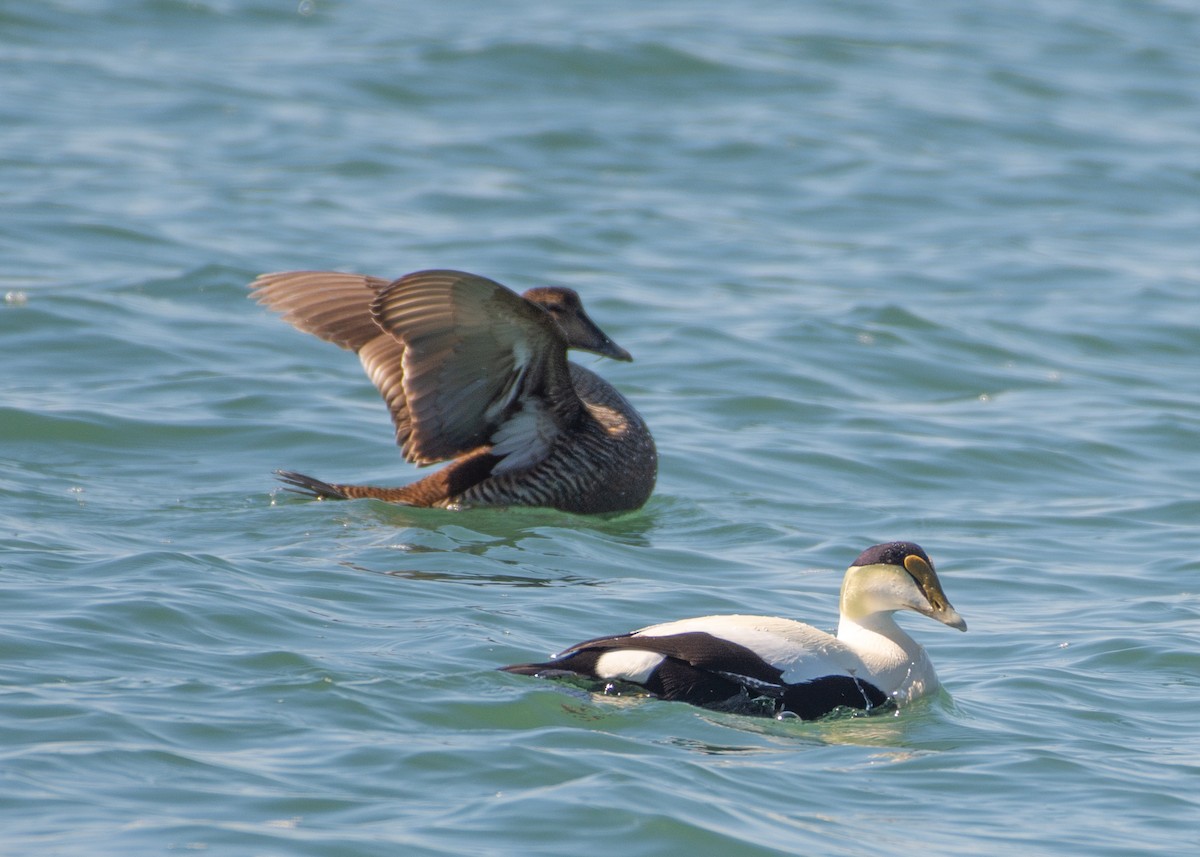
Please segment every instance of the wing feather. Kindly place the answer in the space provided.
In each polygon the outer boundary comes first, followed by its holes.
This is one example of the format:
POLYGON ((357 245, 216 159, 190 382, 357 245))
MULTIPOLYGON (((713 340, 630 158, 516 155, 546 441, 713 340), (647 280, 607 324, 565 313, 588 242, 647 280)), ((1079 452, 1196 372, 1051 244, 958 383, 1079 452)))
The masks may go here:
POLYGON ((584 408, 569 377, 564 334, 547 313, 493 280, 458 271, 432 270, 413 273, 392 281, 356 274, 315 271, 284 272, 260 275, 252 285, 252 297, 280 314, 294 327, 357 353, 367 374, 386 402, 396 430, 396 440, 408 460, 421 464, 436 463, 494 443, 503 459, 497 470, 514 470, 542 460, 561 431, 578 419, 584 408))
POLYGON ((263 274, 251 284, 251 296, 260 303, 282 314, 284 319, 299 329, 349 350, 357 351, 383 332, 370 315, 370 307, 379 290, 387 286, 389 281, 369 276, 336 272, 295 271, 263 274))
POLYGON ((458 271, 431 270, 408 274, 381 290, 370 308, 376 323, 404 345, 404 385, 412 430, 403 446, 406 457, 421 464, 443 460, 504 439, 504 452, 521 460, 537 460, 546 449, 546 438, 576 419, 583 407, 570 381, 566 359, 566 340, 549 315, 497 282, 458 271), (534 413, 546 415, 544 419, 529 420, 534 413))
POLYGON ((412 431, 403 380, 403 344, 376 323, 371 313, 371 307, 377 296, 391 281, 380 278, 348 273, 315 271, 295 271, 260 275, 252 284, 251 297, 271 309, 283 314, 283 318, 298 329, 357 353, 367 375, 380 392, 389 410, 396 432, 397 443, 403 447, 412 431))
POLYGON ((691 666, 728 678, 745 677, 761 685, 779 686, 782 670, 764 660, 753 650, 702 631, 690 631, 661 636, 644 636, 638 633, 599 638, 580 643, 555 656, 555 660, 567 658, 579 652, 590 650, 614 651, 619 650, 632 650, 653 653, 678 660, 691 666))

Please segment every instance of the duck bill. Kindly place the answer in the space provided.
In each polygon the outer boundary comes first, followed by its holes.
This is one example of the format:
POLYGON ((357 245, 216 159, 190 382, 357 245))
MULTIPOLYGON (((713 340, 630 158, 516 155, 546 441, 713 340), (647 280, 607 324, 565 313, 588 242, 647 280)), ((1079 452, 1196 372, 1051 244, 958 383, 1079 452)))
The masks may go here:
POLYGON ((947 603, 942 609, 930 612, 928 615, 932 618, 948 626, 965 632, 967 629, 967 624, 958 612, 947 603))
POLYGON ((952 606, 946 597, 933 567, 921 557, 914 554, 905 557, 904 566, 921 588, 925 596, 925 603, 913 606, 918 612, 944 624, 962 631, 967 631, 966 622, 952 606))
POLYGON ((618 361, 629 362, 633 359, 630 353, 618 345, 606 334, 585 314, 581 312, 571 320, 570 329, 565 330, 570 347, 595 353, 618 361))

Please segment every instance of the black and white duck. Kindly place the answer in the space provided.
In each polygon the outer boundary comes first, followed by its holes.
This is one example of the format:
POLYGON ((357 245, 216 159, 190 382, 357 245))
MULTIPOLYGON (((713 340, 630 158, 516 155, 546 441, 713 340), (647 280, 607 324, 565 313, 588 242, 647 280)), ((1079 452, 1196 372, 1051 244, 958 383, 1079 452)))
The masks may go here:
POLYGON ((348 273, 305 271, 263 274, 252 283, 252 296, 299 329, 355 352, 389 408, 404 458, 421 466, 449 460, 449 466, 402 488, 328 483, 299 473, 280 471, 278 476, 295 490, 321 498, 374 498, 400 504, 429 507, 538 506, 580 513, 603 513, 637 509, 649 498, 656 480, 657 452, 646 423, 626 399, 598 375, 566 359, 570 347, 625 361, 633 359, 588 317, 576 292, 560 287, 534 288, 520 295, 485 277, 452 270, 427 270, 390 280, 348 273))
POLYGON ((938 678, 924 649, 897 624, 893 614, 908 609, 965 632, 966 623, 947 600, 931 560, 922 548, 908 541, 875 545, 860 554, 845 574, 840 597, 840 620, 836 636, 791 619, 745 615, 712 615, 659 624, 626 634, 596 638, 572 646, 546 662, 503 666, 506 672, 551 678, 580 677, 604 683, 606 692, 631 684, 658 698, 751 713, 790 714, 812 720, 843 708, 869 711, 883 707, 902 706, 939 688, 938 678))

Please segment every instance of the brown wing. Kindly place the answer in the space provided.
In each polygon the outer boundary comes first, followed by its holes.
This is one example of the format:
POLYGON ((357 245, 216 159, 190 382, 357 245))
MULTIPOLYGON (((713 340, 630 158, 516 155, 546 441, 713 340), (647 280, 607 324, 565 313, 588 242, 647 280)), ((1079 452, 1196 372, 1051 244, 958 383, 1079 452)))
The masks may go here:
POLYGON ((409 437, 411 426, 403 383, 403 344, 380 327, 372 317, 371 306, 379 292, 392 282, 381 278, 336 272, 296 271, 260 275, 252 284, 252 296, 260 303, 283 314, 284 319, 299 329, 357 353, 368 376, 381 393, 389 409, 396 431, 397 443, 403 447, 409 437))
POLYGON ((383 333, 371 315, 370 306, 379 291, 391 281, 357 274, 311 271, 261 274, 251 285, 251 297, 273 310, 282 313, 284 319, 299 329, 344 348, 355 352, 383 333))
POLYGON ((411 273, 380 291, 371 308, 376 323, 404 344, 403 381, 412 428, 402 446, 407 459, 420 463, 439 461, 494 443, 494 452, 507 458, 497 470, 516 469, 540 459, 562 428, 577 419, 583 407, 568 377, 564 336, 548 314, 498 283, 464 272, 436 270, 411 273))

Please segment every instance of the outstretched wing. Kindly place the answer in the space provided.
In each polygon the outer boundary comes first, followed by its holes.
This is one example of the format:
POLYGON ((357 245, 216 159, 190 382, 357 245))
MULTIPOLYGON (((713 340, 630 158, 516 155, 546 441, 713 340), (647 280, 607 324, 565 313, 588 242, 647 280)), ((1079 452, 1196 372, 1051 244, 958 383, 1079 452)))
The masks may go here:
POLYGON ((548 314, 500 284, 483 277, 457 271, 433 270, 408 274, 379 291, 370 309, 375 323, 403 345, 403 379, 410 429, 401 443, 406 458, 424 464, 457 456, 486 445, 494 445, 493 452, 506 458, 497 469, 514 469, 542 458, 562 429, 576 420, 583 407, 569 379, 564 336, 548 314))
POLYGON ((357 353, 368 376, 384 398, 396 429, 397 443, 404 446, 411 429, 403 382, 403 344, 376 324, 370 309, 378 294, 392 281, 369 276, 336 272, 296 271, 260 275, 252 284, 252 296, 260 303, 283 314, 283 318, 300 330, 357 353))
POLYGON ((384 333, 370 315, 370 307, 379 290, 390 284, 388 280, 356 274, 315 271, 296 271, 262 274, 251 284, 251 297, 271 309, 281 313, 284 319, 299 329, 349 350, 356 351, 384 333))

